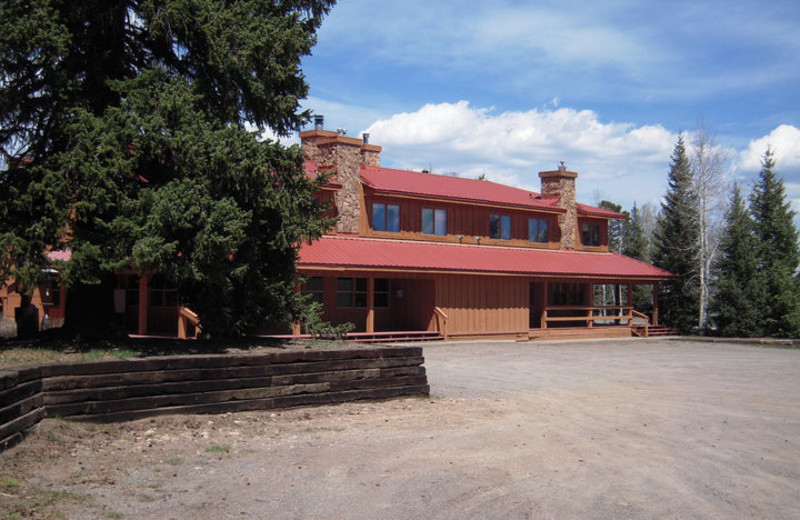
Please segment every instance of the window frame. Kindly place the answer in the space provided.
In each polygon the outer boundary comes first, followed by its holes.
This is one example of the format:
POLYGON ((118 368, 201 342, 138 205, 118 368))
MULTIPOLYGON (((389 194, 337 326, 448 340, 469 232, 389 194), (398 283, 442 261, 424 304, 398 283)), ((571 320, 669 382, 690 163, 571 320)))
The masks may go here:
POLYGON ((320 276, 316 276, 312 277, 309 277, 306 281, 303 288, 303 293, 312 296, 311 301, 317 302, 323 305, 324 295, 324 278, 320 276), (317 280, 320 282, 318 287, 315 286, 317 280), (314 286, 312 286, 312 279, 314 282, 314 286))
POLYGON ((549 220, 545 219, 530 217, 528 220, 528 241, 532 243, 549 243, 549 220), (542 237, 542 224, 544 224, 544 236, 542 237), (533 234, 534 222, 535 224, 536 232, 533 234), (544 238, 544 240, 540 239, 544 238))
POLYGON ((447 232, 447 210, 440 208, 422 208, 421 210, 422 234, 434 236, 446 236, 447 232), (432 228, 430 232, 426 231, 426 212, 430 213, 430 220, 432 228), (443 221, 440 221, 438 217, 443 215, 443 221))
POLYGON ((494 214, 489 214, 489 231, 488 235, 490 239, 507 241, 511 239, 512 229, 511 231, 512 223, 510 215, 494 214), (493 232, 493 226, 495 220, 497 223, 497 237, 493 232))
POLYGON ((374 231, 396 233, 400 231, 400 205, 381 202, 372 202, 372 223, 374 231), (378 218, 377 210, 382 208, 382 218, 378 218), (396 229, 390 229, 390 223, 395 225, 396 229))
POLYGON ((602 239, 601 225, 599 223, 589 222, 583 222, 581 225, 581 244, 586 247, 601 247, 603 242, 602 239))
MULTIPOLYGON (((336 288, 336 309, 368 309, 368 278, 364 277, 337 277, 336 288), (342 288, 342 281, 349 280, 349 288, 342 288), (342 305, 342 300, 348 297, 345 295, 349 295, 349 301, 347 305, 342 305)), ((389 304, 390 288, 389 279, 385 278, 373 278, 373 308, 388 308, 389 304)))

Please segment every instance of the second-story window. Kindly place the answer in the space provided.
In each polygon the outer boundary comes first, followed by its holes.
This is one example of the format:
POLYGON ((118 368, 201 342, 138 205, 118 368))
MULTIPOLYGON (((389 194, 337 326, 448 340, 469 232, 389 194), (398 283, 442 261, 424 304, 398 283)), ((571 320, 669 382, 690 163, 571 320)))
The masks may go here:
POLYGON ((590 246, 597 247, 601 245, 601 241, 600 224, 593 224, 583 223, 581 229, 582 244, 585 246, 590 246))
POLYGON ((373 229, 379 231, 400 232, 400 209, 399 205, 380 203, 373 203, 373 229))
POLYGON ((447 231, 447 211, 444 209, 438 209, 422 208, 422 233, 427 234, 445 236, 447 231))
POLYGON ((511 238, 511 217, 507 215, 490 215, 489 220, 489 237, 493 239, 510 240, 511 238))
POLYGON ((535 219, 531 218, 529 221, 529 242, 535 242, 544 243, 548 242, 548 221, 545 219, 535 219))
POLYGON ((306 280, 304 291, 306 294, 311 295, 311 300, 317 302, 321 304, 323 303, 323 295, 324 291, 323 278, 321 277, 311 277, 306 280))

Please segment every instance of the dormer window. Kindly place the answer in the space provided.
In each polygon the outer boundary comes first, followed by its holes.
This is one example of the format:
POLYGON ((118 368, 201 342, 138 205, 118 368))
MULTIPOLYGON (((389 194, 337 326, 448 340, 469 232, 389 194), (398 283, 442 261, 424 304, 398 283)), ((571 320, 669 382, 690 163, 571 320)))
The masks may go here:
POLYGON ((545 219, 535 219, 531 218, 529 221, 529 242, 546 243, 549 241, 548 234, 548 221, 545 219))
POLYGON ((373 203, 373 227, 375 231, 400 232, 400 209, 399 205, 379 203, 373 203))
POLYGON ((598 247, 602 244, 601 243, 600 224, 595 224, 583 223, 581 229, 582 244, 585 246, 598 247))
POLYGON ((511 240, 511 217, 508 215, 490 215, 489 220, 489 237, 493 239, 507 240, 511 240))
POLYGON ((444 209, 440 209, 422 208, 422 233, 424 234, 444 236, 447 232, 447 211, 444 209))

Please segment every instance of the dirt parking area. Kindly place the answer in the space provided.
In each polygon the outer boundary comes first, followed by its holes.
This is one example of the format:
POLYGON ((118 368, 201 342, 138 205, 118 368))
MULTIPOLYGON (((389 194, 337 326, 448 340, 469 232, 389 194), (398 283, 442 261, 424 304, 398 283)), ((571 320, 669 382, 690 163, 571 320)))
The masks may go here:
POLYGON ((412 399, 255 413, 161 417, 122 424, 96 425, 47 420, 23 444, 0 455, 0 518, 272 519, 462 519, 467 518, 640 519, 644 518, 781 519, 800 518, 800 350, 674 340, 628 340, 618 341, 526 343, 494 342, 425 345, 426 364, 432 391, 431 399, 412 399))

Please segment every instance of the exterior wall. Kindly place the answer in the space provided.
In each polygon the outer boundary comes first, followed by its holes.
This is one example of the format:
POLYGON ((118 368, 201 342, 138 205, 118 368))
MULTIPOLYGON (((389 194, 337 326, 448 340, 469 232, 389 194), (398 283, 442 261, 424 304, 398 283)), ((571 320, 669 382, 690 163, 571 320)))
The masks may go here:
POLYGON ((529 328, 529 279, 521 277, 504 277, 457 275, 442 275, 437 278, 436 289, 436 304, 448 317, 448 333, 454 336, 471 336, 492 335, 514 337, 527 335, 529 328))
POLYGON ((367 188, 365 194, 360 235, 367 237, 385 238, 473 244, 477 243, 476 237, 481 237, 480 244, 551 249, 558 249, 561 239, 557 215, 539 212, 454 203, 447 203, 375 194, 367 188), (396 204, 400 206, 400 232, 389 232, 375 231, 372 221, 372 203, 396 204), (422 208, 447 209, 447 234, 443 236, 422 234, 422 208), (489 215, 509 215, 512 221, 511 240, 489 239, 489 215), (528 237, 528 218, 544 219, 548 221, 549 241, 545 243, 529 242, 528 237))
MULTIPOLYGON (((35 287, 31 298, 31 303, 37 308, 41 328, 44 316, 48 315, 49 326, 60 326, 63 320, 66 307, 66 287, 53 284, 49 287, 43 286, 35 287)), ((14 290, 13 283, 0 288, 0 302, 2 305, 2 314, 1 316, 3 320, 14 320, 15 316, 15 310, 21 305, 21 295, 14 290)))
POLYGON ((410 331, 435 330, 434 313, 433 309, 435 297, 435 280, 431 277, 416 276, 412 274, 380 273, 361 271, 344 271, 340 272, 303 270, 303 275, 307 277, 319 276, 323 278, 323 319, 334 324, 350 322, 355 326, 353 332, 366 332, 369 308, 339 308, 336 301, 337 295, 337 277, 356 278, 385 278, 389 280, 389 301, 387 307, 377 307, 373 308, 374 332, 412 330, 410 331))

